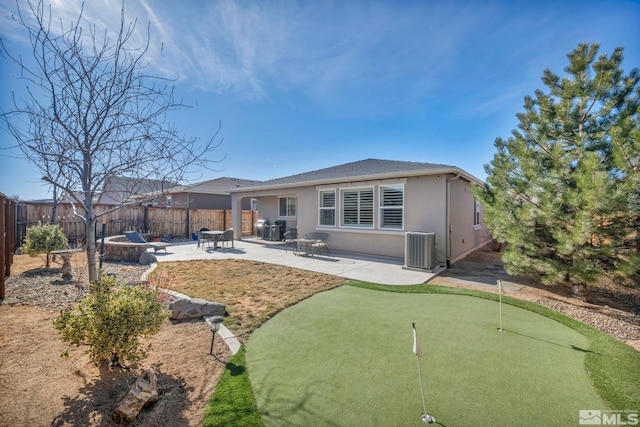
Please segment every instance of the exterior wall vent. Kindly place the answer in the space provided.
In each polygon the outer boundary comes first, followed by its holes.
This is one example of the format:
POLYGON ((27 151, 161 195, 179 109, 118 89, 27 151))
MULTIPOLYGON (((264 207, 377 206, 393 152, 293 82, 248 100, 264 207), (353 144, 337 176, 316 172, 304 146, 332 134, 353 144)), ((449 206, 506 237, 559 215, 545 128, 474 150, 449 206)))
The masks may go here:
POLYGON ((430 270, 436 267, 436 233, 432 232, 407 232, 405 235, 405 268, 414 268, 430 270))

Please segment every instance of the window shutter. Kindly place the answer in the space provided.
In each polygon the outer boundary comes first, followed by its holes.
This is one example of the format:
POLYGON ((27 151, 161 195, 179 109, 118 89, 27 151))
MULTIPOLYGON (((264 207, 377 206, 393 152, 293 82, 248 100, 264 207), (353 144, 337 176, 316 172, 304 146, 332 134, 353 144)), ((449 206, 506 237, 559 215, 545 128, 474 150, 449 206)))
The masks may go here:
POLYGON ((404 189, 402 186, 389 186, 380 188, 380 197, 381 201, 380 205, 381 215, 381 227, 386 228, 403 229, 403 211, 404 189))
POLYGON ((342 225, 351 226, 361 226, 369 228, 373 227, 373 208, 374 204, 372 188, 352 190, 342 190, 342 225))

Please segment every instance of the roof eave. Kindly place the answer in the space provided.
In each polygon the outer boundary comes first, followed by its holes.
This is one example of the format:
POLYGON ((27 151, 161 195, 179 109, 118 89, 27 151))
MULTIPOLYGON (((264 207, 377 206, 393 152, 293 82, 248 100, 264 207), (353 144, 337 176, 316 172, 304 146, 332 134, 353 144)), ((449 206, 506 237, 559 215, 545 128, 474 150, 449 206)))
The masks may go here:
POLYGON ((480 185, 485 185, 482 181, 461 169, 456 167, 445 167, 447 168, 427 169, 393 172, 345 177, 333 178, 318 180, 304 181, 293 184, 277 184, 261 186, 245 187, 237 188, 229 191, 229 193, 238 193, 281 189, 286 188, 306 186, 313 186, 342 183, 347 182, 355 182, 379 180, 385 179, 407 177, 446 174, 457 174, 472 182, 474 182, 480 185))

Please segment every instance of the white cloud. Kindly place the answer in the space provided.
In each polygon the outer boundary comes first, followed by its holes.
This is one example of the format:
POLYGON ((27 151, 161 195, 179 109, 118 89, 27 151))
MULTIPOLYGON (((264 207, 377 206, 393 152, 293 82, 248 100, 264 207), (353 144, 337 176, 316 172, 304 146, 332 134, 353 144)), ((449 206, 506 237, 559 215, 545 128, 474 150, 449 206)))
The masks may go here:
POLYGON ((153 61, 160 69, 180 75, 182 81, 202 90, 230 94, 250 100, 267 100, 275 96, 293 93, 305 100, 330 106, 355 97, 369 98, 395 91, 400 103, 404 97, 417 98, 437 87, 440 79, 453 66, 457 45, 481 18, 477 11, 460 9, 452 17, 449 10, 437 10, 418 4, 400 7, 391 4, 347 3, 241 2, 222 0, 200 8, 190 8, 191 2, 168 14, 154 13, 153 25, 172 30, 160 32, 164 48, 162 57, 153 61))
MULTIPOLYGON (((451 7, 419 3, 324 2, 252 1, 221 0, 204 3, 192 0, 176 3, 157 0, 128 1, 125 6, 126 20, 139 19, 130 46, 143 47, 146 41, 147 22, 151 24, 151 43, 146 58, 152 68, 159 73, 199 90, 232 95, 243 99, 263 101, 294 93, 299 101, 317 103, 332 107, 359 96, 368 104, 383 94, 394 93, 400 104, 406 98, 419 98, 438 85, 440 79, 453 64, 457 46, 479 18, 477 11, 457 7, 453 15, 451 7)), ((93 0, 85 4, 84 17, 86 22, 94 23, 99 34, 106 28, 118 29, 121 4, 119 0, 93 0)), ((78 0, 51 0, 52 10, 66 24, 77 18, 82 2, 78 0)))
MULTIPOLYGON (((176 80, 178 84, 202 93, 224 94, 245 100, 263 102, 280 101, 302 108, 313 108, 343 114, 384 114, 388 111, 411 110, 414 106, 456 91, 473 95, 482 87, 484 94, 497 92, 494 100, 504 99, 501 90, 516 86, 523 80, 538 79, 542 69, 540 64, 561 56, 556 51, 567 48, 554 41, 562 35, 552 21, 558 12, 548 8, 532 13, 505 2, 497 2, 490 5, 465 2, 324 1, 318 2, 283 0, 219 0, 204 2, 197 0, 174 2, 159 0, 128 0, 125 5, 126 19, 138 18, 136 31, 131 40, 131 46, 143 47, 149 22, 151 34, 149 50, 146 57, 151 71, 176 80), (546 29, 538 35, 530 31, 544 25, 546 29), (528 62, 529 70, 523 76, 522 69, 528 62)), ((105 28, 117 28, 120 18, 121 0, 92 0, 86 2, 84 15, 100 32, 105 28)), ((66 23, 72 22, 80 10, 81 0, 52 0, 53 11, 66 23)), ((24 33, 10 23, 10 11, 16 7, 0 4, 0 32, 7 37, 24 42, 24 33)), ((482 107, 493 108, 492 101, 482 107)))

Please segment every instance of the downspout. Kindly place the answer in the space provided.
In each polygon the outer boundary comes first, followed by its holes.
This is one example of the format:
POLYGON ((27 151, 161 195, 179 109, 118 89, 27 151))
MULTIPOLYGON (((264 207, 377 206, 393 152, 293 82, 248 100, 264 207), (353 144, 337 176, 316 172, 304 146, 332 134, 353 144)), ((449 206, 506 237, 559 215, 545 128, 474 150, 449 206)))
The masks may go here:
POLYGON ((456 173, 454 177, 447 179, 446 184, 446 231, 447 235, 446 242, 447 247, 445 253, 446 251, 446 267, 449 268, 450 266, 450 261, 452 254, 452 238, 451 215, 451 195, 450 182, 460 178, 460 173, 456 173))

